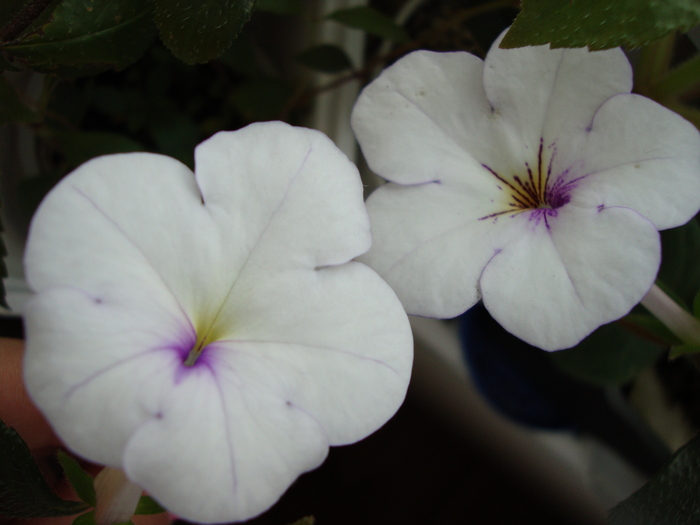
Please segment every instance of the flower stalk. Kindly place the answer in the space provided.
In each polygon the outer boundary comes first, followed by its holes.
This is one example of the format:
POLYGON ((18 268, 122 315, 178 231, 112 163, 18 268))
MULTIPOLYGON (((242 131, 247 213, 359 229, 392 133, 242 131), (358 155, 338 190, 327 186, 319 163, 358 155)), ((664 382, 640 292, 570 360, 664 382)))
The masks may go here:
POLYGON ((131 482, 121 469, 106 467, 95 478, 96 501, 95 518, 97 525, 114 525, 129 521, 133 516, 140 498, 143 491, 141 487, 131 482))
POLYGON ((685 344, 700 345, 700 321, 699 321, 672 299, 655 284, 654 284, 649 291, 646 296, 642 299, 641 304, 666 326, 685 344))

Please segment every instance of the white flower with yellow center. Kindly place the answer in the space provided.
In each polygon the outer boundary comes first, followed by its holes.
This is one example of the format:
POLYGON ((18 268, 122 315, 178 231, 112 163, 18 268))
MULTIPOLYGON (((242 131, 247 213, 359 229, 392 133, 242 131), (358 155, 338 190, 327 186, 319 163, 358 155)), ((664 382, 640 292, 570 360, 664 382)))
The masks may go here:
POLYGON ((700 138, 696 129, 682 118, 650 100, 631 93, 632 70, 621 49, 590 53, 584 49, 550 49, 546 46, 499 50, 499 37, 484 61, 468 53, 414 52, 395 63, 363 91, 352 113, 352 125, 370 168, 390 182, 373 193, 367 202, 374 240, 372 248, 361 260, 371 266, 394 288, 409 314, 443 318, 456 317, 482 298, 488 311, 509 331, 529 343, 550 351, 573 346, 597 327, 625 315, 651 287, 660 264, 659 230, 686 223, 700 209, 700 138))
POLYGON ((395 294, 369 267, 351 260, 368 249, 371 239, 360 179, 354 166, 322 133, 278 123, 260 123, 232 133, 219 133, 196 148, 196 175, 178 161, 158 155, 139 153, 103 157, 90 161, 65 178, 43 202, 32 223, 25 261, 28 281, 36 293, 26 312, 27 340, 25 375, 29 392, 69 448, 89 460, 123 470, 130 481, 146 489, 169 510, 191 521, 222 522, 247 519, 269 508, 300 474, 320 465, 330 446, 352 443, 372 433, 394 414, 404 398, 411 370, 412 342, 408 320, 395 294))

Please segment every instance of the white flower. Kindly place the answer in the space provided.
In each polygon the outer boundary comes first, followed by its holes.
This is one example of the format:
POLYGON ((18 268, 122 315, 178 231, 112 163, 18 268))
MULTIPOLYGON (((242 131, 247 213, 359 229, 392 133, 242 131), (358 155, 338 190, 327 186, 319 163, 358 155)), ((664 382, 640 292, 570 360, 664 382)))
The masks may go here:
POLYGON ((658 230, 678 226, 689 220, 700 208, 700 140, 697 130, 682 118, 650 100, 630 93, 633 73, 621 49, 590 53, 584 49, 550 49, 546 46, 501 50, 497 39, 484 61, 467 53, 415 52, 398 61, 363 91, 353 112, 352 125, 371 169, 392 182, 376 190, 366 202, 372 223, 373 247, 361 260, 373 267, 394 288, 409 314, 446 318, 456 316, 482 299, 489 312, 511 333, 548 351, 573 346, 597 327, 625 315, 652 286, 661 258, 658 230))
POLYGON ((123 469, 130 480, 142 486, 172 512, 199 523, 244 520, 268 509, 300 474, 320 465, 330 446, 355 442, 373 432, 395 413, 404 398, 412 363, 412 340, 406 315, 392 290, 367 266, 350 260, 368 249, 372 240, 356 167, 320 132, 276 123, 260 123, 232 133, 219 133, 196 148, 196 175, 176 160, 153 154, 125 154, 92 159, 62 181, 43 202, 32 223, 25 262, 29 283, 37 293, 28 306, 25 375, 29 392, 67 446, 91 461, 123 469))

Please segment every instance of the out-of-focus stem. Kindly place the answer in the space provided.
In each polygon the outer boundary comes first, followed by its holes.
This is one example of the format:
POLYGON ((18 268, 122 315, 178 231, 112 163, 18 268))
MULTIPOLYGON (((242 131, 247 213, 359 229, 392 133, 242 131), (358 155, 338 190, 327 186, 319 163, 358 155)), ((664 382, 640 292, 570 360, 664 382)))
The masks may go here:
POLYGON ((143 491, 141 487, 129 481, 123 471, 114 468, 106 467, 95 477, 95 485, 97 505, 95 511, 95 518, 97 525, 114 525, 131 520, 143 491))
POLYGON ((700 322, 673 300, 655 284, 654 284, 646 296, 642 299, 641 304, 674 333, 683 343, 695 345, 700 345, 700 322))

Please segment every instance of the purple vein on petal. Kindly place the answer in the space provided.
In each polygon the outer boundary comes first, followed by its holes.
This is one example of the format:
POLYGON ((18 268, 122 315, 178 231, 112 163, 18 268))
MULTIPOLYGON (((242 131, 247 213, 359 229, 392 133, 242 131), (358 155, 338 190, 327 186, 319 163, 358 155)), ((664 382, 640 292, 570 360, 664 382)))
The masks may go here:
POLYGON ((224 394, 217 374, 213 367, 208 366, 211 376, 214 381, 219 397, 221 404, 222 414, 226 435, 226 439, 229 457, 232 486, 232 491, 235 492, 238 486, 238 482, 235 458, 233 447, 233 440, 231 434, 227 407, 224 394))
POLYGON ((71 186, 75 191, 90 203, 90 205, 112 225, 141 255, 158 277, 165 288, 170 294, 181 313, 194 332, 194 327, 176 295, 144 251, 126 233, 105 211, 101 209, 93 199, 79 188, 75 186, 71 186))

